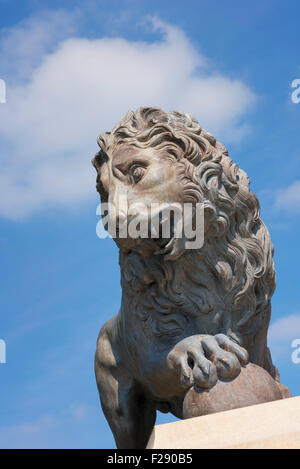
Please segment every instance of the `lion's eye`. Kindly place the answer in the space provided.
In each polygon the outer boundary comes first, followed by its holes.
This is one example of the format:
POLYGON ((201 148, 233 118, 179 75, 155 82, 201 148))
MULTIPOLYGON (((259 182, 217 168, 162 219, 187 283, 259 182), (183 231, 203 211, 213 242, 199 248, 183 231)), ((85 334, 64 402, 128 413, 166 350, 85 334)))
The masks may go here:
POLYGON ((144 167, 140 166, 134 166, 130 171, 131 176, 133 181, 135 184, 140 181, 144 174, 146 169, 144 167))

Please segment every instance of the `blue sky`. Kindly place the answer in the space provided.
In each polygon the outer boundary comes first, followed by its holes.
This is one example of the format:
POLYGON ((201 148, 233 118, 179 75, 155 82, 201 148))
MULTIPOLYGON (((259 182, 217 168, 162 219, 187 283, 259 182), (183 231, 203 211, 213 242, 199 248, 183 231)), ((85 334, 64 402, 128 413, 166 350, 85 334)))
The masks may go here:
MULTIPOLYGON (((260 199, 263 219, 269 228, 275 248, 277 287, 272 304, 272 318, 269 341, 274 361, 280 371, 282 380, 296 396, 300 394, 300 365, 291 361, 291 341, 300 337, 299 248, 300 206, 300 105, 291 101, 291 83, 300 76, 299 41, 300 2, 264 0, 251 2, 204 0, 188 1, 85 1, 25 1, 0 0, 0 78, 6 81, 8 102, 0 105, 0 256, 1 261, 0 336, 7 343, 7 364, 0 364, 0 447, 93 448, 114 447, 113 439, 100 409, 93 371, 93 357, 97 335, 102 324, 119 309, 120 295, 117 249, 110 239, 101 240, 96 237, 96 208, 95 175, 89 161, 97 149, 96 138, 101 131, 110 129, 128 109, 144 105, 160 106, 166 110, 176 109, 194 114, 202 125, 226 145, 234 161, 248 173, 252 188, 260 199)), ((173 417, 159 415, 158 423, 169 421, 173 417)))

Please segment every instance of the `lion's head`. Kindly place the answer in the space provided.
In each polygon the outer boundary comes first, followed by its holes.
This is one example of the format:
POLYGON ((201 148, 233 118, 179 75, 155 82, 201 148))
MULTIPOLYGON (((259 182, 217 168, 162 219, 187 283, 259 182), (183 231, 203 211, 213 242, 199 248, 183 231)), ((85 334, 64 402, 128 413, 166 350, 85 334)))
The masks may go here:
POLYGON ((137 307, 139 316, 145 321, 151 320, 154 332, 165 334, 170 330, 170 321, 161 320, 174 314, 177 329, 185 327, 184 322, 188 316, 202 317, 203 328, 220 330, 237 337, 244 343, 253 338, 254 329, 268 322, 269 302, 275 287, 275 274, 273 262, 273 249, 268 231, 261 220, 258 200, 249 187, 249 180, 245 172, 232 162, 225 147, 199 125, 191 115, 173 111, 166 113, 159 109, 148 107, 129 112, 112 130, 99 136, 98 141, 100 152, 95 156, 93 163, 97 171, 97 186, 102 202, 110 201, 116 205, 116 216, 119 221, 128 211, 128 206, 137 202, 149 203, 175 202, 181 204, 185 202, 202 203, 204 207, 205 244, 197 251, 185 251, 181 257, 175 256, 173 261, 165 259, 161 250, 158 256, 153 255, 158 244, 162 249, 166 246, 160 239, 116 240, 121 249, 122 286, 132 298, 142 294, 137 307), (123 192, 125 187, 127 210, 123 210, 119 195, 123 192), (158 309, 149 319, 149 310, 155 310, 153 297, 158 309), (181 308, 181 319, 174 309, 174 304, 181 308))

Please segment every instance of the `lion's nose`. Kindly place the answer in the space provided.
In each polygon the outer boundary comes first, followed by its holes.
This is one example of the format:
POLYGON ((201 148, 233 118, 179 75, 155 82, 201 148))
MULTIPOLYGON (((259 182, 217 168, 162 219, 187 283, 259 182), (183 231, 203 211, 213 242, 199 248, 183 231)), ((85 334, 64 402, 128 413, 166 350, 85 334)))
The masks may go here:
POLYGON ((126 186, 119 181, 113 180, 110 185, 109 188, 109 200, 116 208, 116 209, 121 211, 122 212, 126 212, 127 208, 128 195, 126 186))

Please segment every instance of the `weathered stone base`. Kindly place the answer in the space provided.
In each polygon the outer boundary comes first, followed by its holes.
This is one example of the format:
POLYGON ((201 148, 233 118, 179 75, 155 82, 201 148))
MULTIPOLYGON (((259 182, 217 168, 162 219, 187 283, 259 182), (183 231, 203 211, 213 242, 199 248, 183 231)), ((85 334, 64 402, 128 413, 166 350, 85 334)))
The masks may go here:
POLYGON ((152 449, 233 449, 300 449, 300 397, 295 397, 227 411, 156 426, 150 438, 147 448, 152 449))

